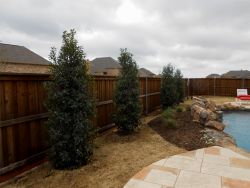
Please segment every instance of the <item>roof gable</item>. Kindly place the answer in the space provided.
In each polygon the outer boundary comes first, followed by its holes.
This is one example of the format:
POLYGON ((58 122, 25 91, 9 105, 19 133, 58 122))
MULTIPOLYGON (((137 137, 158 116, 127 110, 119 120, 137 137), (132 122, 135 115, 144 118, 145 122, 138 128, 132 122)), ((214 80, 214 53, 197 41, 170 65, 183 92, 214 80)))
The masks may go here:
POLYGON ((210 74, 205 78, 220 78, 220 75, 215 73, 211 74, 210 74))
POLYGON ((90 69, 92 73, 98 72, 102 72, 106 70, 104 69, 120 69, 121 67, 121 66, 118 61, 117 61, 110 57, 99 57, 101 58, 96 58, 90 62, 90 69))
POLYGON ((250 78, 250 71, 246 70, 237 70, 233 71, 230 71, 222 75, 221 77, 232 78, 250 78))
POLYGON ((0 62, 11 63, 31 64, 48 65, 50 64, 50 62, 45 59, 37 54, 28 49, 23 46, 13 45, 0 43, 0 62))
POLYGON ((139 75, 142 76, 154 76, 155 74, 148 70, 149 69, 144 68, 140 68, 139 71, 139 75))

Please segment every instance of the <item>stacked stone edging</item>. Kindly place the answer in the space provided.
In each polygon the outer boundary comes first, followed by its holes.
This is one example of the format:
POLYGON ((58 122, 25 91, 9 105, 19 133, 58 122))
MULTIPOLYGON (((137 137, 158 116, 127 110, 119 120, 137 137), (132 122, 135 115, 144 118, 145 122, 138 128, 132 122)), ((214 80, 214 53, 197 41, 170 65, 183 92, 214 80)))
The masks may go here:
POLYGON ((201 126, 204 126, 205 128, 203 132, 205 141, 209 143, 209 144, 223 146, 236 145, 236 143, 234 139, 228 134, 224 132, 223 131, 226 125, 222 123, 223 117, 223 112, 221 111, 221 107, 216 105, 214 101, 208 101, 206 98, 202 97, 193 97, 193 102, 191 106, 191 115, 193 119, 193 121, 197 123, 201 126))

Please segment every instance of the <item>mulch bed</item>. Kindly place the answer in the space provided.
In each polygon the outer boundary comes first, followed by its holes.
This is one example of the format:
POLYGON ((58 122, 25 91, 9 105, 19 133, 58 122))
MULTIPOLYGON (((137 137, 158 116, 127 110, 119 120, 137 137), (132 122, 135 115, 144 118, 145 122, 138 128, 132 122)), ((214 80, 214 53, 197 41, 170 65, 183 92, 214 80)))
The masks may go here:
POLYGON ((201 140, 203 134, 200 132, 205 129, 192 121, 191 116, 189 111, 185 111, 187 112, 177 112, 175 113, 175 117, 177 124, 176 128, 167 127, 166 122, 162 116, 158 117, 149 122, 148 125, 167 141, 187 150, 193 150, 205 147, 209 147, 208 146, 203 140, 201 140))

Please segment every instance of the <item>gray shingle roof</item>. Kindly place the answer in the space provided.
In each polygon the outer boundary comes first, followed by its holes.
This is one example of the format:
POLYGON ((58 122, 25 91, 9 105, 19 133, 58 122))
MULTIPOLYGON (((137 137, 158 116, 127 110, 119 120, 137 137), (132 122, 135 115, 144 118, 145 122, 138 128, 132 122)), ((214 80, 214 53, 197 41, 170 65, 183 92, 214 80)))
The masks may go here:
POLYGON ((154 76, 155 74, 150 71, 149 70, 144 68, 140 68, 139 70, 139 74, 141 77, 150 76, 154 76))
POLYGON ((13 45, 0 43, 0 62, 11 63, 16 63, 31 64, 48 65, 51 63, 45 59, 37 54, 28 49, 23 46, 13 45))
POLYGON ((246 70, 239 70, 235 71, 230 71, 226 73, 221 75, 222 78, 250 78, 250 71, 246 70))
POLYGON ((220 78, 220 75, 218 74, 213 73, 215 74, 210 74, 207 76, 205 77, 208 78, 220 78))
POLYGON ((96 58, 90 62, 90 67, 91 73, 100 72, 104 72, 106 68, 107 69, 120 69, 121 67, 121 66, 118 61, 117 61, 110 57, 99 57, 101 58, 96 58))

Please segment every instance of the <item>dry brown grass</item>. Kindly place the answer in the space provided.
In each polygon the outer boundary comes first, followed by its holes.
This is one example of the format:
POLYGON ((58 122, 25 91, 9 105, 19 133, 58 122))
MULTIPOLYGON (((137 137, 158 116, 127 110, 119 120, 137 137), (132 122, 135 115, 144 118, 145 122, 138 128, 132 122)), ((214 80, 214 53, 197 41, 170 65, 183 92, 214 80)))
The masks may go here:
POLYGON ((50 165, 47 164, 13 183, 6 186, 9 187, 62 187, 66 187, 107 188, 111 187, 118 188, 123 186, 133 175, 144 167, 165 157, 185 152, 185 150, 177 147, 167 142, 148 126, 146 123, 154 117, 150 116, 143 119, 143 125, 138 133, 128 136, 119 136, 112 130, 97 138, 95 142, 96 147, 94 153, 93 160, 90 164, 79 169, 67 171, 60 171, 52 169, 50 165))
MULTIPOLYGON (((63 187, 75 187, 98 188, 118 188, 123 186, 133 175, 144 167, 152 163, 165 157, 185 152, 185 150, 177 147, 166 141, 148 126, 147 123, 156 116, 153 115, 143 118, 143 125, 138 133, 128 136, 119 136, 112 130, 106 132, 95 140, 95 149, 92 162, 88 165, 75 170, 67 170, 63 171, 55 170, 48 164, 46 164, 34 171, 26 175, 17 181, 7 185, 6 187, 63 187)), ((207 98, 216 102, 216 104, 222 104, 225 102, 235 101, 233 97, 219 97, 207 96, 207 98)), ((193 103, 191 100, 186 100, 184 105, 193 103)))
POLYGON ((214 101, 217 105, 221 105, 226 102, 234 102, 235 101, 235 97, 227 97, 213 96, 209 96, 205 97, 209 100, 210 100, 214 101))
MULTIPOLYGON (((235 97, 227 97, 213 96, 205 96, 205 99, 206 97, 209 101, 210 100, 214 101, 217 105, 221 105, 226 102, 233 102, 235 101, 235 97)), ((190 99, 188 100, 187 101, 186 99, 185 104, 190 104, 188 105, 192 104, 192 100, 190 99)))

